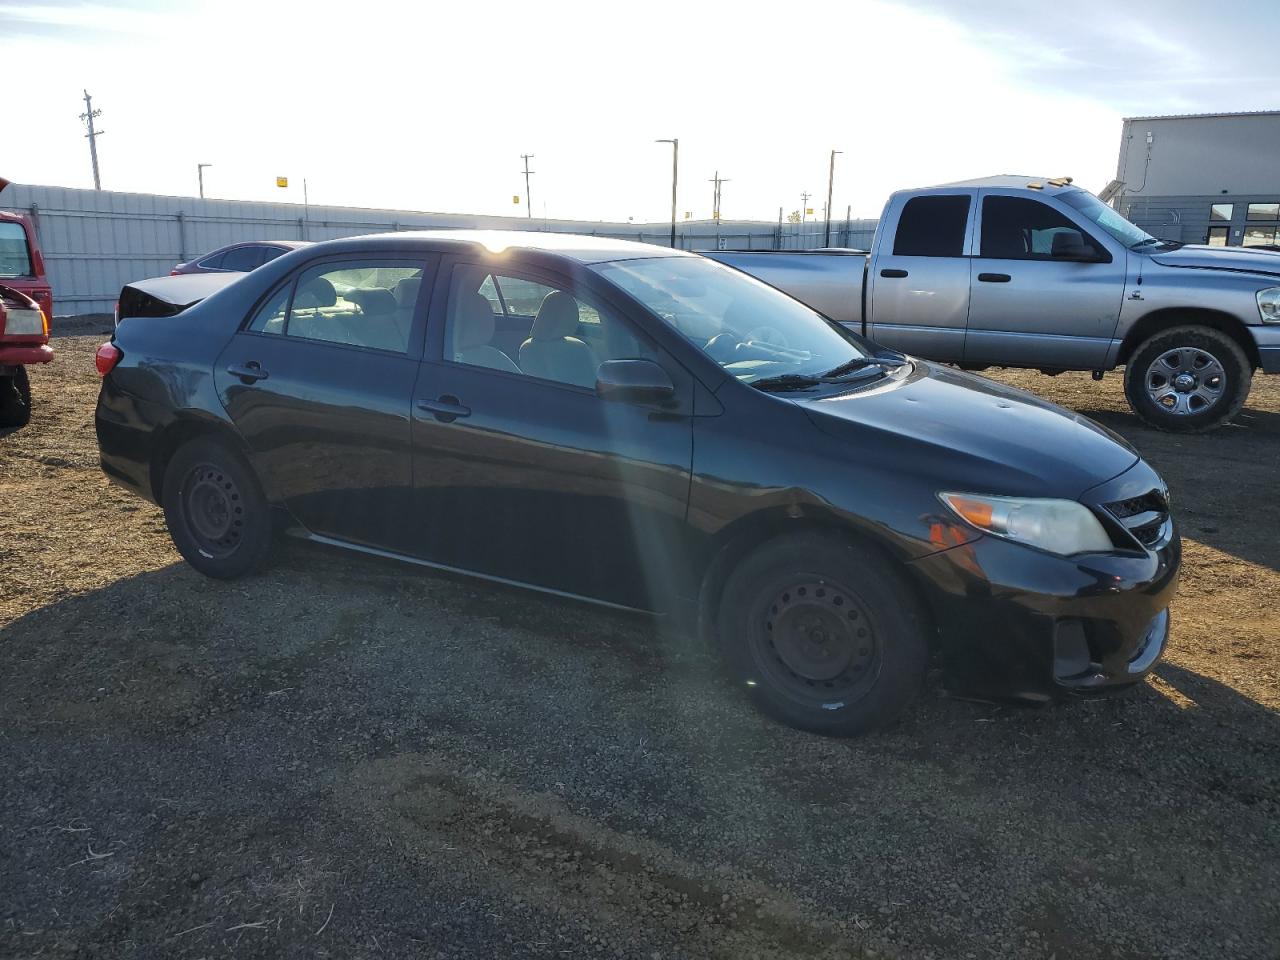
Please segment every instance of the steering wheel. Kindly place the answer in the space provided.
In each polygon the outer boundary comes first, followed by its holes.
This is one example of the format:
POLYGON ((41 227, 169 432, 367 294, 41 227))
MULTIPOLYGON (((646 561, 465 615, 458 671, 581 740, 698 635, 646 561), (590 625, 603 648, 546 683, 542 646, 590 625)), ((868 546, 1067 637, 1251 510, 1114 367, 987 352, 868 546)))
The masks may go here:
POLYGON ((747 341, 757 341, 763 344, 789 349, 790 345, 785 335, 777 327, 767 326, 763 326, 752 329, 747 335, 747 341))

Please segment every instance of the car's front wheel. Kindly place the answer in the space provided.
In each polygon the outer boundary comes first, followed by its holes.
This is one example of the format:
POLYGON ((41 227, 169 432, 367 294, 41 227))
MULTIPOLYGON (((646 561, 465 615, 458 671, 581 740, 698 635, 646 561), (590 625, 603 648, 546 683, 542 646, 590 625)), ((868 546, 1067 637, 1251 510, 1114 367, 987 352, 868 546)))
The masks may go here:
POLYGON ((1124 381, 1126 396, 1133 411, 1152 427, 1171 432, 1194 433, 1212 429, 1227 422, 1239 412, 1251 389, 1252 367, 1241 346, 1230 336, 1214 328, 1187 324, 1154 334, 1135 349, 1125 368, 1124 381))
POLYGON ((262 568, 269 556, 273 540, 271 509, 247 461, 228 444, 212 437, 199 437, 181 446, 170 460, 164 476, 162 503, 171 538, 184 559, 199 571, 213 578, 232 579, 262 568))
POLYGON ((911 702, 921 685, 928 658, 927 626, 919 602, 902 575, 892 568, 892 561, 873 548, 833 535, 815 532, 788 536, 764 544, 742 560, 730 576, 723 591, 718 622, 719 639, 728 668, 762 711, 794 727, 832 735, 857 735, 888 724, 911 702))

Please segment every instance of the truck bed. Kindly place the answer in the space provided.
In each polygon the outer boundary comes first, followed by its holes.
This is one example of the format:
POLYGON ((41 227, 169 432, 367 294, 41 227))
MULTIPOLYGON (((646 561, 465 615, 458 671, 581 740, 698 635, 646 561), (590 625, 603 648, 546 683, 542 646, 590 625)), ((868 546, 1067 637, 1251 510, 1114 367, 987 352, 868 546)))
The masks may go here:
POLYGON ((850 326, 862 333, 864 272, 868 255, 866 251, 838 248, 817 250, 771 251, 704 251, 702 255, 751 275, 797 298, 833 320, 850 326))

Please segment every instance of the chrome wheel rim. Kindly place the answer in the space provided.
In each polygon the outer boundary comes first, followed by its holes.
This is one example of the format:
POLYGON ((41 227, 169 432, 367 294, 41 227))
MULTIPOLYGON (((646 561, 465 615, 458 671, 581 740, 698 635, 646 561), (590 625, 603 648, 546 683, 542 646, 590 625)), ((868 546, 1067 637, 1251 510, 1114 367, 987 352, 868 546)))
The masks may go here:
POLYGON ((1191 416, 1204 413, 1217 405, 1225 394, 1228 378, 1222 363, 1208 351, 1195 347, 1179 347, 1164 352, 1149 365, 1145 375, 1145 386, 1148 397, 1160 409, 1175 416, 1191 416))

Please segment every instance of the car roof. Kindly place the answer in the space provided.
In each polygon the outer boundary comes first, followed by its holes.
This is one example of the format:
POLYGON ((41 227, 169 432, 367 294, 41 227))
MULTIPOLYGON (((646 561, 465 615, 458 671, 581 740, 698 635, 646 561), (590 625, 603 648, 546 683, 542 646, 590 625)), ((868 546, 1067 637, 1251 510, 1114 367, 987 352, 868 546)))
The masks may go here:
POLYGON ((480 249, 495 254, 510 250, 526 250, 551 254, 583 264, 588 264, 630 259, 696 256, 691 253, 653 244, 603 237, 564 233, 510 230, 442 229, 373 234, 322 243, 316 246, 346 244, 358 246, 397 241, 421 241, 425 243, 480 249))
POLYGON ((1072 187, 1070 179, 1063 177, 1042 177, 1005 174, 940 184, 928 189, 951 188, 1028 188, 1035 184, 1031 189, 1067 189, 1072 187))

